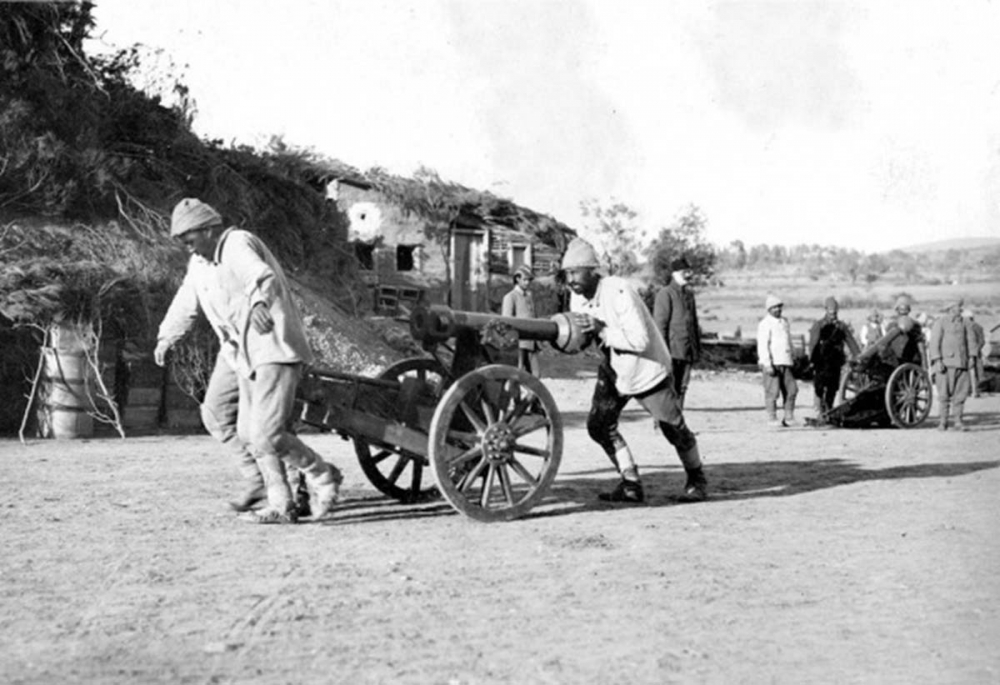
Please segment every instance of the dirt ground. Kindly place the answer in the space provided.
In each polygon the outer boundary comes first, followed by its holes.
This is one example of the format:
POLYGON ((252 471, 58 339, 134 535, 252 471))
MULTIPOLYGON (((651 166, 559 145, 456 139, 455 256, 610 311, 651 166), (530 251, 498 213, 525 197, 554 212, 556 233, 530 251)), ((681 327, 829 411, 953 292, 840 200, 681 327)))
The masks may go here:
MULTIPOLYGON (((1000 402, 995 395, 968 402, 969 433, 938 432, 931 421, 913 430, 767 429, 757 376, 737 373, 696 374, 689 396, 687 420, 698 433, 714 496, 706 504, 676 504, 683 477, 678 461, 640 409, 627 408, 623 427, 643 470, 650 502, 637 508, 602 504, 595 496, 615 483, 615 475, 583 428, 594 374, 569 368, 547 380, 567 423, 564 457, 550 500, 520 521, 491 524, 473 522, 440 503, 408 507, 384 498, 364 479, 348 441, 316 433, 305 439, 346 473, 345 500, 330 520, 293 526, 255 526, 236 520, 224 504, 237 485, 234 468, 208 436, 162 436, 65 442, 0 442, 0 531, 0 681, 7 683, 688 683, 1000 683, 1000 402)), ((810 416, 811 386, 803 383, 799 405, 810 416)))

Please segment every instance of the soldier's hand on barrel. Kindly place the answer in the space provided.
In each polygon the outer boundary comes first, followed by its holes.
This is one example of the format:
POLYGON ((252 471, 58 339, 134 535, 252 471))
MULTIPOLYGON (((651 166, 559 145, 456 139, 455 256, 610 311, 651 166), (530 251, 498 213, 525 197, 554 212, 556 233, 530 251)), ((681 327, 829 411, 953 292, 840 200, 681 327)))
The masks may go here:
POLYGON ((154 361, 158 366, 163 367, 166 362, 166 355, 171 347, 171 342, 164 340, 159 340, 154 351, 154 361))
POLYGON ((264 303, 258 303, 251 309, 250 320, 255 331, 261 334, 268 334, 274 327, 274 321, 267 307, 264 303))
POLYGON ((572 315, 578 327, 585 333, 594 335, 598 335, 605 326, 604 322, 585 313, 573 313, 572 315))

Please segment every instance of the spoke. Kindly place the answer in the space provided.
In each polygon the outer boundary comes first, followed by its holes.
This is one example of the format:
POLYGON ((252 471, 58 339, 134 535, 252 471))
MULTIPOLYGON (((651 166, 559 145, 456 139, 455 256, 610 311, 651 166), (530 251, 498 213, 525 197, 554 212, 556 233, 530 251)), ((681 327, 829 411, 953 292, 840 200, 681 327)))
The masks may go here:
POLYGON ((497 412, 496 417, 496 421, 504 421, 506 416, 508 406, 512 396, 510 392, 510 387, 513 381, 507 378, 500 386, 500 389, 497 396, 496 403, 497 412))
POLYGON ((525 414, 531 403, 531 400, 525 397, 518 396, 514 401, 513 411, 508 420, 508 424, 512 425, 521 419, 525 414))
POLYGON ((512 458, 509 463, 513 470, 527 483, 533 488, 538 485, 538 480, 529 472, 527 468, 522 465, 516 458, 512 458))
POLYGON ((489 465, 489 469, 485 475, 482 489, 480 497, 480 506, 485 509, 488 508, 489 501, 493 484, 495 472, 495 468, 491 465, 489 465))
POLYGON ((461 410, 466 417, 473 425, 476 430, 480 435, 485 431, 487 426, 483 422, 480 416, 475 413, 472 408, 468 406, 466 402, 462 401, 460 405, 461 410))
POLYGON ((482 449, 480 445, 476 445, 455 457, 449 461, 449 465, 453 467, 459 466, 475 458, 481 457, 483 454, 482 449))
POLYGON ((480 440, 481 434, 464 431, 450 430, 449 431, 446 437, 446 443, 453 446, 459 446, 464 447, 468 445, 476 445, 480 440))
POLYGON ((521 423, 516 426, 511 426, 515 438, 523 437, 532 433, 540 429, 549 429, 551 424, 548 418, 544 416, 533 415, 521 423))
POLYGON ((405 468, 408 460, 404 457, 400 456, 394 465, 390 473, 387 477, 387 480, 391 483, 395 484, 405 468))
POLYGON ((493 407, 490 403, 485 391, 480 398, 480 406, 489 426, 497 423, 497 417, 493 407))
POLYGON ((511 485, 509 475, 506 469, 503 465, 497 466, 497 472, 499 477, 501 488, 508 504, 513 505, 515 504, 514 494, 511 485))
POLYGON ((546 458, 550 457, 550 452, 546 449, 533 447, 531 446, 515 443, 514 448, 515 451, 528 455, 546 458))
POLYGON ((467 491, 488 465, 488 461, 483 459, 473 468, 461 478, 456 487, 457 490, 463 493, 467 491))
POLYGON ((390 456, 395 453, 389 450, 383 449, 371 458, 372 463, 377 464, 383 461, 390 456))
POLYGON ((413 466, 411 484, 411 491, 414 493, 420 493, 421 488, 423 465, 418 461, 414 459, 413 466))

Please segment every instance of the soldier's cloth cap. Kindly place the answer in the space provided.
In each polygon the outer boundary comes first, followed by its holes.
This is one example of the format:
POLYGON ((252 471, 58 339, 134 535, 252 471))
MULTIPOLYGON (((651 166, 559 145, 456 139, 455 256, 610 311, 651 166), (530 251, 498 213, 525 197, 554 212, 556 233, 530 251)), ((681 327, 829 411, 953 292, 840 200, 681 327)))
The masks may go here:
POLYGON ((769 310, 774 307, 779 306, 783 306, 783 301, 778 297, 774 295, 768 295, 766 299, 765 305, 765 309, 769 310))
POLYGON ((834 297, 830 296, 825 299, 824 304, 825 309, 829 311, 838 311, 839 307, 838 303, 834 297))
POLYGON ((671 262, 670 267, 671 272, 686 270, 691 268, 689 263, 685 257, 680 257, 675 259, 671 262))
POLYGON ((894 309, 898 310, 904 307, 908 309, 911 307, 911 303, 910 298, 904 295, 898 298, 895 304, 894 309))
POLYGON ((534 275, 530 267, 526 265, 520 265, 515 271, 513 275, 515 277, 520 275, 523 279, 530 280, 534 278, 534 275))
POLYGON ((964 306, 964 299, 958 297, 958 299, 947 302, 945 306, 941 311, 946 312, 956 309, 961 313, 964 306))
POLYGON ((574 238, 570 243, 563 257, 562 264, 562 269, 587 268, 598 268, 600 264, 596 251, 592 245, 586 241, 580 238, 574 238))
POLYGON ((185 198, 176 205, 173 211, 171 219, 171 237, 178 237, 189 231, 222 224, 222 217, 213 207, 195 198, 185 198))

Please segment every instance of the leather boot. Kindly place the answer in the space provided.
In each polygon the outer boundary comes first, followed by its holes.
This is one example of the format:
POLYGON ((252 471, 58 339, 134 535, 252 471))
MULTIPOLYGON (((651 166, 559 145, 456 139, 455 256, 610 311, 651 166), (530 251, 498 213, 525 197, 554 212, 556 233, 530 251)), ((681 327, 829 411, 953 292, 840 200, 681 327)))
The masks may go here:
POLYGON ((684 492, 679 499, 683 502, 700 502, 704 501, 708 498, 707 491, 707 479, 701 466, 696 469, 686 469, 687 479, 685 486, 684 492))
POLYGON ((943 431, 948 429, 949 407, 943 404, 940 408, 940 417, 939 422, 938 429, 943 431))
POLYGON ((687 477, 683 493, 678 500, 684 502, 700 502, 707 499, 707 479, 704 473, 698 445, 695 445, 689 449, 677 453, 684 467, 687 477))

